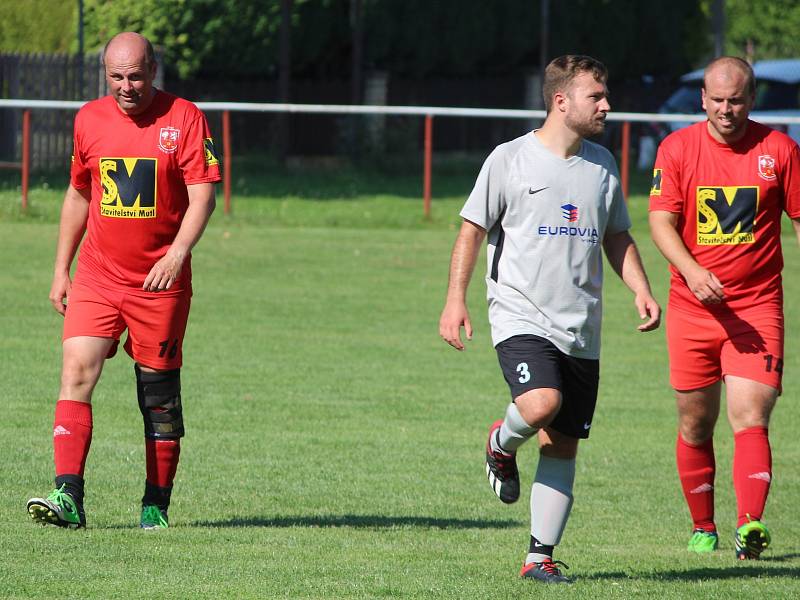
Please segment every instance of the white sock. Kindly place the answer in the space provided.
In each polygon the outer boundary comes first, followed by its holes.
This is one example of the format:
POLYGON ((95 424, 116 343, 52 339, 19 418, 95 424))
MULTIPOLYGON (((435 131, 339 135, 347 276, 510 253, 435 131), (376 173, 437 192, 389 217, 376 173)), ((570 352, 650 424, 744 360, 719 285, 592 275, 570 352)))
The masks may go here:
POLYGON ((492 439, 492 449, 509 454, 515 453, 520 446, 531 437, 537 433, 538 429, 529 425, 522 417, 515 403, 511 402, 507 408, 505 418, 499 430, 499 434, 496 439, 492 439), (499 443, 499 448, 494 447, 499 443))
MULTIPOLYGON (((575 475, 575 459, 559 459, 540 455, 536 476, 532 487, 530 503, 531 513, 531 535, 544 545, 555 546, 559 543, 567 522, 573 501, 572 491, 575 475)), ((530 552, 525 562, 540 562, 549 556, 530 552)))

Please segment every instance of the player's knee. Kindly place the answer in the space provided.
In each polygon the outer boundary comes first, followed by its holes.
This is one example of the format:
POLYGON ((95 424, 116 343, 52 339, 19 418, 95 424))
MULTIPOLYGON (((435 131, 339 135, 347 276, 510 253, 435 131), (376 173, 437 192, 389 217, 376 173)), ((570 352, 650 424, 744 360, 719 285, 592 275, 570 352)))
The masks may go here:
POLYGON ((561 405, 561 395, 558 390, 545 388, 528 391, 517 397, 514 401, 523 419, 530 425, 539 428, 544 427, 550 424, 557 414, 561 405))
POLYGON ((152 372, 143 371, 135 364, 137 384, 137 391, 139 406, 144 422, 145 437, 152 439, 177 439, 184 436, 182 413, 180 375, 180 369, 166 371, 152 372))
POLYGON ((95 364, 78 356, 65 355, 62 366, 62 374, 61 379, 62 389, 66 388, 73 389, 89 389, 93 388, 97 381, 103 364, 95 364))

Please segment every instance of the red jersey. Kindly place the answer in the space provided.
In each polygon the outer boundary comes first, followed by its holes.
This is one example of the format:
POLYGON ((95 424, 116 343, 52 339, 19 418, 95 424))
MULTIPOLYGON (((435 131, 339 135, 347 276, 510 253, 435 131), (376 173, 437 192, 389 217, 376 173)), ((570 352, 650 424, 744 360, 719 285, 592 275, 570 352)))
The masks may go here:
MULTIPOLYGON (((176 236, 188 206, 187 185, 220 181, 219 167, 207 121, 202 113, 194 104, 158 89, 150 106, 141 115, 129 116, 121 111, 113 97, 107 96, 85 104, 77 114, 74 129, 74 152, 71 173, 71 185, 77 189, 92 188, 86 235, 78 261, 78 274, 87 274, 109 286, 139 290, 153 265, 164 256, 176 236)), ((167 293, 179 293, 191 287, 191 264, 188 256, 179 277, 167 293)))
POLYGON ((661 210, 679 214, 677 229, 690 253, 699 264, 716 275, 723 285, 726 299, 721 305, 703 305, 689 289, 680 273, 671 265, 670 303, 688 311, 706 314, 719 310, 742 309, 766 302, 782 300, 781 275, 783 264, 780 241, 781 215, 783 210, 792 218, 800 218, 800 150, 791 138, 759 123, 748 121, 746 135, 732 146, 715 141, 708 131, 706 122, 701 122, 672 133, 660 144, 655 163, 653 185, 650 194, 650 211, 661 210))

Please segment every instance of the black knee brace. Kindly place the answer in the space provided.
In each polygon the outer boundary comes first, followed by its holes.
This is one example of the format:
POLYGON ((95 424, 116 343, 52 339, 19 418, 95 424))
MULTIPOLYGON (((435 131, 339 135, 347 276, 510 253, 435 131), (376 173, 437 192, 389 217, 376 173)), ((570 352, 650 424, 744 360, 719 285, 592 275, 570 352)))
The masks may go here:
POLYGON ((144 372, 135 364, 135 370, 137 382, 137 392, 139 407, 143 416, 145 437, 151 439, 178 439, 184 436, 180 389, 180 369, 158 372, 144 372))

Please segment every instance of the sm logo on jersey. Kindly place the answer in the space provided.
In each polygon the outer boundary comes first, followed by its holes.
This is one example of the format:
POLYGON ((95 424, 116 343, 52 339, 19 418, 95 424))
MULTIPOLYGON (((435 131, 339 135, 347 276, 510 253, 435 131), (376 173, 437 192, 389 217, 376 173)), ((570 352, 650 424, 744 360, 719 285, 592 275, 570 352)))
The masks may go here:
POLYGON ((157 159, 151 158, 100 158, 99 164, 102 192, 100 207, 101 215, 108 217, 123 218, 156 218, 156 183, 157 159))
POLYGON ((712 187, 698 186, 697 191, 697 245, 729 245, 754 243, 754 229, 759 197, 759 186, 728 186, 712 187))

